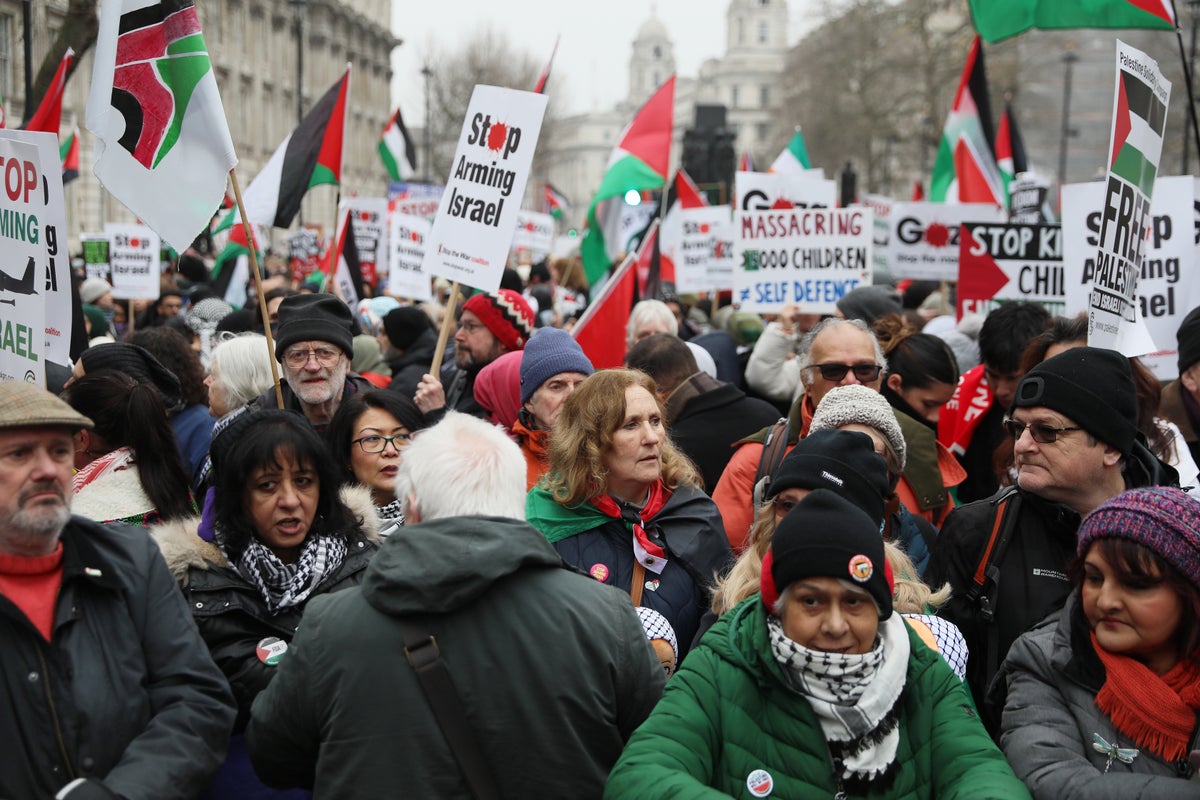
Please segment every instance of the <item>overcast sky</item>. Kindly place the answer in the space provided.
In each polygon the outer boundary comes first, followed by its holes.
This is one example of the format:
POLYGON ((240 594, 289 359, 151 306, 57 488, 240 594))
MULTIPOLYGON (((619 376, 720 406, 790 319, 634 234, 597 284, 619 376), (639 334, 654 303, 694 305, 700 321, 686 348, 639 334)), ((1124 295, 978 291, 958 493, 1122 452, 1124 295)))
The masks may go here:
MULTIPOLYGON (((405 42, 393 55, 393 100, 399 104, 406 120, 418 125, 424 121, 424 89, 420 69, 431 46, 449 47, 468 39, 475 30, 489 26, 508 35, 540 63, 549 58, 556 36, 562 34, 550 84, 551 93, 562 96, 564 114, 609 108, 628 91, 628 66, 632 43, 641 24, 649 17, 652 6, 673 39, 678 75, 695 77, 703 60, 725 54, 725 17, 729 0, 661 0, 655 4, 640 0, 601 0, 595 3, 564 0, 410 0, 393 4, 393 32, 405 42)), ((790 0, 789 44, 794 43, 807 24, 799 12, 810 5, 809 0, 790 0)))

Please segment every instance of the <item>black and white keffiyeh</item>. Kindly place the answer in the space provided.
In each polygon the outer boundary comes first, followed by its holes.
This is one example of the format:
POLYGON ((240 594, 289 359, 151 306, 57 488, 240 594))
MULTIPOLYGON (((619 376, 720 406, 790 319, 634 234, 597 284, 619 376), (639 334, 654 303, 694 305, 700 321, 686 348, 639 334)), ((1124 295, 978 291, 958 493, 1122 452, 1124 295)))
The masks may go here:
POLYGON ((880 623, 875 645, 865 654, 830 653, 808 649, 784 635, 781 621, 773 615, 768 616, 768 631, 773 654, 789 687, 807 699, 819 721, 844 780, 862 782, 876 781, 890 770, 894 763, 899 739, 896 705, 904 687, 910 648, 907 631, 899 614, 895 614, 880 623))
POLYGON ((385 536, 389 535, 395 531, 398 527, 404 525, 403 504, 398 499, 381 506, 377 505, 376 510, 380 525, 380 535, 385 536))
POLYGON ((326 576, 334 573, 340 566, 347 552, 347 545, 342 539, 323 535, 310 534, 303 543, 300 554, 295 563, 285 565, 264 543, 253 537, 237 563, 238 571, 258 587, 271 614, 276 614, 282 609, 302 604, 322 582, 326 576))

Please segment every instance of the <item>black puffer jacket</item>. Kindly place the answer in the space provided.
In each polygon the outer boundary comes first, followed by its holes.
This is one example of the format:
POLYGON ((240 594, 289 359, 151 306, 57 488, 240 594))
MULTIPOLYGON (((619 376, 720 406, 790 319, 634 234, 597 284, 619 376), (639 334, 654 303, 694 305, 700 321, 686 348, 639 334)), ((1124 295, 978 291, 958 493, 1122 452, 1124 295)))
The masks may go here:
MULTIPOLYGON (((299 625, 307 603, 271 614, 259 589, 228 562, 220 549, 196 536, 197 519, 156 527, 152 533, 183 592, 202 638, 233 690, 238 709, 235 732, 243 731, 248 720, 250 705, 276 674, 277 667, 264 664, 257 655, 257 644, 267 637, 276 637, 290 644, 299 625)), ((365 537, 350 542, 346 556, 339 568, 325 578, 308 599, 359 585, 369 562, 379 547, 376 518, 362 503, 364 497, 370 502, 365 490, 351 488, 343 491, 343 500, 349 491, 355 499, 351 504, 360 517, 366 519, 365 537)))
POLYGON ((224 759, 235 710, 228 686, 204 647, 189 612, 156 547, 143 529, 102 525, 74 516, 63 532, 63 572, 52 638, 49 644, 12 602, 0 595, 0 753, 0 797, 16 800, 49 798, 78 776, 102 782, 111 791, 128 800, 181 800, 196 797, 224 759))
MULTIPOLYGON (((415 393, 422 377, 429 372, 438 339, 438 332, 431 328, 421 332, 413 344, 400 355, 388 362, 392 372, 392 379, 387 388, 411 399, 415 393)), ((448 349, 447 354, 452 362, 453 351, 448 349)))

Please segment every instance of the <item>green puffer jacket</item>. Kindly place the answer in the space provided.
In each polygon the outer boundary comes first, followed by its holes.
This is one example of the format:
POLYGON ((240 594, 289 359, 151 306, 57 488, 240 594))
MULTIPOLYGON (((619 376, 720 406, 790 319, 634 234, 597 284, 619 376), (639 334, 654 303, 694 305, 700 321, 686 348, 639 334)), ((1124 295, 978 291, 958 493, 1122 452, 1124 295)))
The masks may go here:
MULTIPOLYGON (((809 701, 786 686, 771 651, 763 608, 756 594, 719 619, 684 662, 648 720, 635 732, 610 776, 604 798, 690 798, 719 797, 834 798, 838 791, 829 751, 809 701), (763 793, 763 771, 770 775, 771 791, 763 793), (749 788, 754 773, 758 793, 749 788)), ((896 759, 899 771, 890 788, 865 795, 871 798, 1029 798, 1027 790, 1015 776, 975 715, 963 685, 938 655, 927 649, 910 629, 912 649, 900 704, 900 738, 896 759)))

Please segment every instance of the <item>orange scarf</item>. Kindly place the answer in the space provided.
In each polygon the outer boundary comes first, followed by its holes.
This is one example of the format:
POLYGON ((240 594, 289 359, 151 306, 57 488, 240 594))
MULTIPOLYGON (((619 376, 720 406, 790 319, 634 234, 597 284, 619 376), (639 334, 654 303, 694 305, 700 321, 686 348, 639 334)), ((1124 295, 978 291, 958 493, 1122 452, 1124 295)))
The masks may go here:
POLYGON ((1095 698, 1095 706, 1112 720, 1115 727, 1141 747, 1168 761, 1176 761, 1188 757, 1190 738, 1197 722, 1197 712, 1200 708, 1200 666, 1191 658, 1183 659, 1164 675, 1158 676, 1144 664, 1129 657, 1111 653, 1100 647, 1093 631, 1090 635, 1093 648, 1105 668, 1107 679, 1095 698))

